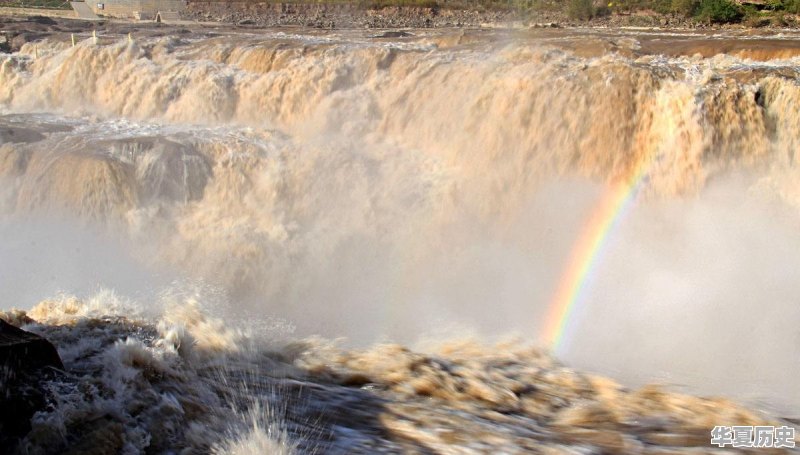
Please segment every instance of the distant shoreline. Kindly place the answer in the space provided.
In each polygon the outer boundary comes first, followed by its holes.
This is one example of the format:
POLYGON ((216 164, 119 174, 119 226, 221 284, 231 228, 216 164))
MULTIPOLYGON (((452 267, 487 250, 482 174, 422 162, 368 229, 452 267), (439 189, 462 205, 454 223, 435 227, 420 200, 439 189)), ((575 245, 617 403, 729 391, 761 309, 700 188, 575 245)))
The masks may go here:
POLYGON ((769 12, 761 13, 764 17, 759 20, 751 18, 731 23, 717 23, 677 14, 662 14, 647 9, 626 13, 610 11, 584 20, 572 17, 564 10, 533 10, 523 11, 490 3, 486 6, 475 3, 471 9, 453 1, 438 4, 433 0, 417 0, 417 5, 409 4, 411 0, 391 0, 356 3, 337 2, 333 0, 325 3, 286 3, 243 1, 190 1, 181 17, 193 21, 225 23, 235 25, 267 27, 289 25, 334 29, 343 28, 381 28, 388 29, 411 28, 470 27, 611 27, 659 27, 673 29, 701 30, 706 29, 794 29, 800 27, 800 22, 796 15, 782 15, 779 21, 770 17, 769 12))
MULTIPOLYGON (((800 57, 800 35, 796 29, 775 30, 734 28, 710 29, 631 27, 594 27, 585 24, 580 27, 543 25, 539 26, 514 22, 445 28, 377 27, 338 26, 333 29, 286 24, 272 25, 238 25, 222 22, 199 22, 180 20, 164 23, 115 19, 97 21, 36 16, 4 16, 0 14, 0 53, 20 52, 25 44, 47 39, 67 43, 73 40, 84 41, 96 35, 99 43, 107 44, 127 38, 190 37, 198 38, 240 34, 253 35, 270 31, 312 36, 342 33, 359 35, 368 38, 414 41, 427 36, 445 40, 445 45, 472 41, 471 37, 488 36, 503 38, 535 39, 541 37, 554 46, 583 58, 596 57, 613 53, 634 59, 647 55, 661 55, 671 57, 709 58, 721 54, 758 61, 800 57)), ((284 16, 294 20, 302 15, 292 14, 284 16)), ((334 17, 328 10, 325 17, 334 17)))
MULTIPOLYGON (((694 30, 713 29, 764 30, 800 29, 800 0, 775 0, 769 3, 770 7, 759 0, 592 0, 327 0, 320 2, 301 0, 286 2, 250 0, 236 1, 221 1, 187 0, 185 10, 179 13, 184 21, 263 27, 286 26, 301 26, 326 29, 361 28, 401 29, 406 28, 476 27, 510 27, 514 28, 537 27, 651 27, 694 30)), ((14 6, 13 0, 0 0, 0 15, 35 15, 64 18, 72 14, 71 10, 20 8, 14 6)), ((109 20, 138 22, 132 19, 114 17, 109 20)))
MULTIPOLYGON (((800 21, 793 16, 780 23, 766 22, 757 27, 741 23, 728 23, 724 24, 706 23, 694 19, 645 11, 629 14, 609 14, 585 20, 572 19, 561 11, 544 11, 521 13, 512 9, 492 8, 463 9, 455 6, 383 6, 368 4, 340 3, 335 1, 325 3, 284 3, 241 1, 188 1, 186 10, 180 13, 181 21, 168 24, 177 26, 204 25, 231 26, 245 28, 263 28, 287 26, 295 26, 322 29, 387 29, 391 30, 437 28, 505 28, 514 29, 537 28, 652 28, 670 30, 730 30, 775 32, 800 29, 800 21)), ((41 16, 61 20, 80 20, 69 16, 72 10, 20 8, 0 6, 0 17, 15 17, 20 18, 41 16)), ((102 21, 133 24, 145 26, 154 22, 112 17, 104 17, 102 21)))

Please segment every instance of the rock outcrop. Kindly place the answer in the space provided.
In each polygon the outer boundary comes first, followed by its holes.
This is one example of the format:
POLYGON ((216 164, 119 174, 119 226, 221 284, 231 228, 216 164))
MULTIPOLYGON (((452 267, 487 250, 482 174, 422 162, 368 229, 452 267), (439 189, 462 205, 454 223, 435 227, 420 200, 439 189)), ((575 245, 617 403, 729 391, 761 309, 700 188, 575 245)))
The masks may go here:
POLYGON ((26 331, 0 320, 0 365, 18 373, 26 374, 44 367, 51 367, 63 370, 63 365, 56 349, 50 342, 38 335, 26 331))
POLYGON ((53 376, 57 370, 63 370, 63 365, 56 349, 50 342, 39 336, 16 327, 0 319, 0 454, 13 453, 18 440, 27 434, 31 427, 30 421, 34 414, 46 406, 46 394, 42 384, 44 380, 53 376))

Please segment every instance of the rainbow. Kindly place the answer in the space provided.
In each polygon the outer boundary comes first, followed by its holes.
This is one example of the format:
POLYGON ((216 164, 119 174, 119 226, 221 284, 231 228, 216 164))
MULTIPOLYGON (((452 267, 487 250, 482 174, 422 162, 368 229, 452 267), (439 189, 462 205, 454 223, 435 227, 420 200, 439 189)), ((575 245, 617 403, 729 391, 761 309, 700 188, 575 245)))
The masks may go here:
POLYGON ((646 178, 649 167, 648 160, 642 160, 629 177, 610 186, 592 212, 582 232, 573 248, 568 262, 551 303, 545 321, 543 334, 545 346, 549 347, 554 353, 560 350, 569 331, 576 308, 584 301, 586 292, 595 274, 612 233, 635 202, 646 178))

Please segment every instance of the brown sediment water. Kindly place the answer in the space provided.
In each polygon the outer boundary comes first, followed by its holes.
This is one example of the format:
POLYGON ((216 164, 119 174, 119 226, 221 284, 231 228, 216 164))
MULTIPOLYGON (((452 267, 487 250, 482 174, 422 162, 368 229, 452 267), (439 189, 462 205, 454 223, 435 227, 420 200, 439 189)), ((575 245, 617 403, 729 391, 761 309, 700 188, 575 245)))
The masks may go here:
POLYGON ((52 383, 53 406, 39 416, 23 445, 30 454, 102 446, 112 452, 261 453, 667 453, 711 450, 709 431, 716 425, 786 424, 800 405, 796 338, 800 192, 795 154, 800 138, 798 59, 800 36, 641 30, 414 30, 393 38, 375 31, 243 30, 144 30, 131 41, 111 24, 95 43, 86 35, 73 48, 63 31, 52 31, 0 59, 0 241, 3 308, 24 307, 2 317, 47 337, 58 346, 69 375, 52 383), (628 177, 648 162, 634 207, 620 217, 574 316, 568 349, 553 353, 539 343, 543 320, 580 228, 607 187, 628 177))

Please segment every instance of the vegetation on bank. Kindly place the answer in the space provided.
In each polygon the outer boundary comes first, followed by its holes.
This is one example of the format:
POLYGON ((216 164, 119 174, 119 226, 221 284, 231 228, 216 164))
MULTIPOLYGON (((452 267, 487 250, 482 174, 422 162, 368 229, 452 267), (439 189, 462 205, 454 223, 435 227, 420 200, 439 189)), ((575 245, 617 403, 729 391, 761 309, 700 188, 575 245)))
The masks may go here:
MULTIPOLYGON (((418 6, 474 10, 514 10, 522 16, 528 15, 532 16, 550 13, 563 16, 572 20, 586 21, 614 16, 628 16, 635 25, 636 18, 642 19, 642 25, 647 25, 645 18, 656 19, 660 18, 679 19, 691 22, 714 24, 735 23, 743 22, 746 26, 787 25, 790 21, 789 16, 800 14, 800 0, 599 0, 360 0, 361 4, 367 7, 396 6, 418 6)), ((325 2, 338 0, 309 0, 325 2)))
POLYGON ((65 0, 0 0, 0 7, 28 8, 33 9, 62 9, 66 10, 71 8, 69 1, 65 0))
POLYGON ((791 16, 800 14, 800 0, 620 0, 508 0, 508 4, 521 12, 535 13, 545 11, 560 13, 573 20, 589 20, 606 18, 612 16, 627 16, 633 18, 659 18, 680 19, 708 24, 743 23, 749 26, 788 25, 791 16))
POLYGON ((704 23, 722 24, 727 23, 743 23, 749 26, 788 25, 788 15, 800 14, 800 0, 761 0, 736 2, 731 0, 610 0, 607 4, 592 0, 566 0, 565 5, 566 15, 572 19, 587 20, 605 17, 615 14, 632 16, 645 15, 677 18, 704 23))

